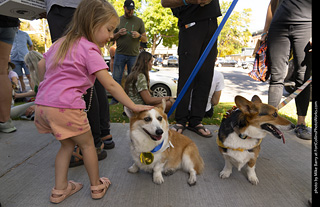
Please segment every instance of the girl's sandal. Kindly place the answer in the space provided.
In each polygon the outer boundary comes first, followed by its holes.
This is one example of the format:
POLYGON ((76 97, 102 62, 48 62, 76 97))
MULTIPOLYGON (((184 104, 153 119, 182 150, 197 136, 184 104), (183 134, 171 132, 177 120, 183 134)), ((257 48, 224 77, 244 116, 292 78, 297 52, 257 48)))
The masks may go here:
POLYGON ((68 184, 67 189, 63 190, 56 190, 54 187, 52 190, 50 198, 50 202, 57 204, 61 202, 73 194, 77 192, 82 189, 83 185, 80 183, 79 183, 72 181, 68 181, 68 184), (55 198, 54 196, 55 194, 55 198))
POLYGON ((91 186, 91 193, 92 199, 101 199, 105 194, 107 190, 111 184, 110 180, 107 178, 103 177, 99 179, 99 180, 101 184, 96 186, 91 186), (98 193, 94 192, 92 191, 99 191, 98 193))

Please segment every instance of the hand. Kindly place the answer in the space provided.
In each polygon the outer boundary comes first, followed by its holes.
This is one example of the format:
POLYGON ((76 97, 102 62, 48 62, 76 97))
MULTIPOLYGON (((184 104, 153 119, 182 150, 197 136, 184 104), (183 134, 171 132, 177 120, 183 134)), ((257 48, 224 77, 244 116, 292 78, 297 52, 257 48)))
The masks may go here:
POLYGON ((135 31, 131 31, 132 37, 135 38, 139 38, 140 37, 140 33, 139 33, 135 31))
POLYGON ((27 117, 32 115, 35 111, 35 105, 31 106, 28 108, 27 109, 25 113, 25 114, 27 117))
POLYGON ((127 29, 125 28, 122 28, 117 32, 122 36, 127 34, 127 29))
POLYGON ((143 105, 135 105, 131 110, 136 113, 144 111, 153 109, 154 107, 155 106, 143 105))

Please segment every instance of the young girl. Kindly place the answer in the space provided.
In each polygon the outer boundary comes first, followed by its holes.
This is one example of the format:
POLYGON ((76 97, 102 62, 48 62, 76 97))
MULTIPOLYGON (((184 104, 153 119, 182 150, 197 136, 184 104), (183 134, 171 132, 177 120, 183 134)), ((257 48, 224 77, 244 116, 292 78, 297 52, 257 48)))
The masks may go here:
POLYGON ((134 103, 139 104, 146 104, 156 106, 161 104, 163 98, 167 99, 166 100, 166 106, 165 113, 169 112, 170 109, 174 102, 174 99, 168 96, 164 97, 152 97, 150 93, 150 83, 149 72, 152 68, 153 60, 152 56, 149 52, 143 51, 139 54, 131 72, 127 78, 125 85, 125 90, 128 95, 134 103))
POLYGON ((111 183, 109 179, 104 177, 99 178, 99 172, 97 155, 86 113, 84 111, 85 107, 85 103, 82 96, 88 88, 92 87, 96 78, 118 100, 124 105, 136 112, 150 109, 153 107, 134 104, 119 85, 113 79, 107 72, 107 66, 102 57, 99 47, 103 47, 113 36, 113 32, 119 22, 119 18, 112 5, 105 0, 83 0, 79 5, 75 12, 71 23, 67 31, 65 36, 52 45, 48 52, 44 54, 44 58, 39 63, 40 80, 45 72, 43 81, 40 84, 35 103, 37 104, 36 108, 35 125, 40 133, 52 133, 61 144, 60 149, 56 156, 55 165, 55 186, 52 190, 50 201, 54 203, 59 203, 82 188, 82 184, 72 181, 67 180, 68 169, 72 153, 76 144, 80 147, 83 155, 84 164, 90 180, 91 186, 91 195, 93 199, 100 199, 105 195, 106 191, 111 183))

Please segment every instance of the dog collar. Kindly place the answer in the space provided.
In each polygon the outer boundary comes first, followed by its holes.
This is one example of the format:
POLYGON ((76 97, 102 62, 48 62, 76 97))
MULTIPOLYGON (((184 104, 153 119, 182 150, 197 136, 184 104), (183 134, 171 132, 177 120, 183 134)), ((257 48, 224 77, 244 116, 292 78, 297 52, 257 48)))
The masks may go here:
POLYGON ((162 148, 164 141, 164 140, 152 150, 149 152, 154 153, 158 151, 162 148))
MULTIPOLYGON (((152 150, 149 152, 142 152, 140 155, 140 162, 143 164, 149 165, 153 163, 154 157, 153 153, 155 153, 159 151, 162 147, 164 142, 164 140, 152 150)), ((170 147, 170 145, 173 149, 174 147, 171 142, 169 139, 168 144, 169 145, 162 150, 163 151, 170 147)))
POLYGON ((219 147, 226 149, 230 149, 235 151, 239 151, 243 152, 244 151, 251 150, 260 145, 262 141, 262 139, 259 140, 257 144, 253 147, 249 149, 243 148, 233 148, 225 146, 221 141, 217 135, 216 143, 217 143, 219 147))

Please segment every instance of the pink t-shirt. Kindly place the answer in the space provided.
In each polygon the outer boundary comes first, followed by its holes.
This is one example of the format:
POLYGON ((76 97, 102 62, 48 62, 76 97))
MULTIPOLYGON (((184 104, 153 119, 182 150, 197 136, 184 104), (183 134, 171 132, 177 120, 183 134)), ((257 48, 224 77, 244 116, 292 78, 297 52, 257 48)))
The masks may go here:
POLYGON ((58 67, 51 67, 54 63, 54 54, 58 51, 60 44, 59 42, 51 46, 48 52, 43 56, 46 61, 46 72, 43 81, 40 83, 35 103, 41 105, 49 106, 59 108, 82 109, 86 109, 85 102, 82 98, 82 96, 88 88, 92 87, 95 81, 94 73, 100 70, 109 68, 108 67, 101 55, 99 47, 95 44, 82 37, 79 41, 75 43, 72 49, 67 54, 62 64, 58 65, 58 67))

